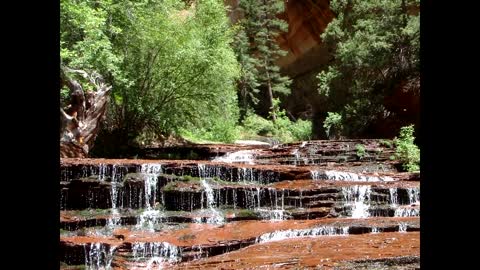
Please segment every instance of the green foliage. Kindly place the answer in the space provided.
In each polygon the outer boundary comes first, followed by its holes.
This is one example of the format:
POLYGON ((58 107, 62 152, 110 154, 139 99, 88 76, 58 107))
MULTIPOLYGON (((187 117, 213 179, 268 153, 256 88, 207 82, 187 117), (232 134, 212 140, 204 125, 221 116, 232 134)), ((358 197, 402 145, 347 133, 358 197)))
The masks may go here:
POLYGON ((414 143, 415 136, 413 136, 414 130, 414 125, 410 125, 401 128, 400 132, 399 137, 394 139, 394 143, 396 148, 395 158, 401 162, 402 162, 402 166, 404 170, 411 172, 412 171, 419 171, 420 169, 419 162, 420 164, 420 151, 418 147, 414 143))
POLYGON ((111 38, 121 33, 121 29, 115 25, 111 23, 111 8, 113 4, 111 0, 86 0, 82 1, 68 0, 60 0, 60 54, 63 64, 75 68, 92 71, 96 71, 105 76, 112 74, 116 76, 121 76, 121 72, 119 67, 122 59, 114 50, 111 38))
POLYGON ((333 61, 318 76, 319 81, 318 88, 319 93, 325 97, 330 110, 340 112, 344 117, 344 132, 348 135, 354 135, 361 134, 372 123, 377 120, 396 116, 394 112, 388 110, 384 105, 384 98, 403 85, 409 91, 419 92, 419 74, 420 69, 419 52, 419 0, 356 0, 352 1, 338 0, 332 0, 330 4, 332 9, 336 16, 328 25, 321 37, 325 43, 334 53, 333 61))
POLYGON ((256 218, 258 217, 258 213, 255 212, 255 211, 248 209, 242 209, 236 213, 236 217, 243 218, 256 218))
POLYGON ((330 138, 330 132, 332 128, 336 131, 335 132, 339 134, 341 132, 342 128, 342 117, 339 113, 333 112, 328 112, 328 115, 324 121, 323 127, 324 127, 328 138, 329 136, 330 138))
POLYGON ((312 125, 311 121, 298 119, 296 122, 291 121, 286 115, 285 110, 281 110, 279 107, 280 100, 274 98, 274 106, 271 115, 275 115, 276 119, 275 122, 268 120, 249 111, 242 123, 244 133, 252 137, 256 135, 267 136, 272 136, 284 143, 296 141, 308 140, 311 138, 312 130, 312 125))
POLYGON ((244 26, 247 22, 244 19, 237 24, 237 31, 234 40, 233 47, 238 61, 240 65, 240 76, 237 82, 237 86, 239 94, 239 103, 241 115, 244 117, 251 105, 257 105, 259 100, 258 95, 260 91, 259 88, 260 84, 258 81, 258 71, 256 67, 258 60, 253 56, 253 52, 248 39, 244 26))
POLYGON ((356 154, 359 159, 361 159, 367 155, 365 146, 362 144, 356 144, 355 146, 356 150, 356 154))
POLYGON ((379 140, 381 141, 379 142, 381 146, 384 146, 388 148, 392 148, 393 146, 393 142, 391 140, 381 139, 383 140, 379 140))
POLYGON ((249 135, 253 136, 258 134, 259 135, 272 135, 274 132, 274 126, 273 122, 266 119, 256 114, 251 111, 248 111, 245 118, 242 123, 242 125, 244 129, 249 135))
POLYGON ((312 132, 312 122, 308 120, 306 120, 298 119, 297 121, 292 123, 289 129, 291 133, 293 138, 296 140, 306 141, 307 140, 311 140, 312 132))
POLYGON ((239 74, 239 70, 235 55, 229 44, 234 40, 222 0, 198 0, 194 6, 189 7, 180 1, 166 0, 159 2, 147 2, 143 5, 139 5, 129 10, 130 26, 123 32, 125 44, 121 44, 121 53, 124 60, 122 68, 130 83, 117 82, 112 106, 107 125, 112 129, 122 130, 131 139, 143 133, 160 134, 170 134, 191 133, 196 136, 230 142, 235 135, 234 128, 238 115, 238 111, 234 83, 239 74))

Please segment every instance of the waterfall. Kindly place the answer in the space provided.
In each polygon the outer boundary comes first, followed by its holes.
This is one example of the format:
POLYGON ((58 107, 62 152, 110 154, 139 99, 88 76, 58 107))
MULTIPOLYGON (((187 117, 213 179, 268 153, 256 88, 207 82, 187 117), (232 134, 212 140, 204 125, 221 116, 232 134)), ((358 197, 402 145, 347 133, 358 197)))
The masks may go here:
POLYGON ((386 176, 382 177, 372 176, 367 176, 349 172, 345 172, 332 170, 326 170, 322 172, 315 170, 311 170, 310 172, 313 180, 320 180, 341 181, 364 182, 383 182, 394 181, 393 177, 386 176))
POLYGON ((297 166, 298 161, 300 158, 299 149, 294 149, 296 150, 293 150, 292 154, 293 154, 295 158, 294 160, 294 164, 292 165, 297 166))
POLYGON ((239 151, 233 152, 227 154, 223 156, 214 158, 212 161, 217 162, 234 163, 238 163, 251 164, 251 165, 255 164, 254 161, 254 150, 243 150, 239 151))
POLYGON ((253 169, 251 168, 239 168, 238 173, 238 182, 242 182, 245 184, 251 183, 254 182, 254 176, 253 169))
POLYGON ((401 222, 400 224, 399 222, 399 232, 407 232, 407 230, 408 224, 406 223, 401 222))
POLYGON ((371 187, 364 185, 356 185, 354 186, 342 187, 341 190, 347 205, 352 205, 352 218, 365 218, 370 216, 368 211, 371 191, 371 187))
POLYGON ((394 207, 398 205, 398 192, 397 194, 398 189, 396 188, 389 188, 390 198, 390 202, 394 207))
POLYGON ((142 173, 146 175, 144 183, 145 187, 145 201, 147 210, 151 210, 155 205, 156 192, 158 180, 158 176, 162 173, 162 165, 160 164, 142 164, 141 169, 141 173, 142 173), (153 203, 150 203, 150 201, 153 197, 153 203))
POLYGON ((157 189, 158 177, 162 172, 162 165, 149 163, 150 164, 142 164, 140 171, 142 173, 145 175, 144 182, 144 193, 145 209, 137 218, 137 223, 135 227, 137 229, 141 229, 145 228, 149 231, 154 231, 154 226, 157 222, 158 218, 162 216, 160 211, 154 210, 156 202, 156 195, 157 189))
POLYGON ((90 243, 88 250, 86 245, 84 245, 85 255, 85 267, 88 269, 107 269, 105 270, 111 269, 111 263, 113 259, 113 254, 117 246, 108 246, 101 243, 90 243))
POLYGON ((263 234, 256 239, 256 243, 262 243, 274 241, 278 241, 287 239, 296 238, 316 236, 326 235, 330 236, 337 235, 348 235, 349 226, 340 227, 324 226, 320 227, 307 229, 285 230, 277 231, 263 234))
POLYGON ((320 180, 320 172, 316 170, 312 170, 310 171, 311 175, 311 178, 314 180, 320 180))
POLYGON ((409 199, 409 204, 419 204, 420 202, 420 189, 418 188, 407 188, 407 191, 409 199))
MULTIPOLYGON (((207 218, 207 223, 218 224, 223 224, 225 220, 225 219, 221 214, 216 208, 216 205, 214 196, 214 192, 211 186, 207 181, 205 175, 206 175, 205 170, 205 165, 203 164, 198 164, 199 175, 201 184, 203 187, 205 191, 204 190, 205 195, 206 193, 207 205, 212 215, 211 217, 207 218)), ((203 209, 203 192, 201 197, 202 201, 202 211, 203 209)))
MULTIPOLYGON (((98 178, 101 182, 102 181, 105 179, 107 172, 107 165, 102 163, 100 165, 99 163, 98 172, 98 178)), ((93 170, 93 167, 92 168, 93 170)), ((93 172, 92 173, 93 175, 93 172)))
POLYGON ((158 269, 162 269, 165 263, 173 263, 177 262, 181 260, 181 249, 169 243, 165 242, 136 242, 132 244, 132 254, 136 262, 140 261, 147 260, 147 269, 153 269, 154 264, 158 265, 158 269))
POLYGON ((394 216, 397 217, 409 217, 420 216, 420 210, 415 208, 405 207, 398 207, 395 211, 394 216))
POLYGON ((274 221, 280 221, 285 219, 285 211, 280 209, 279 210, 265 209, 256 209, 256 210, 260 215, 261 218, 265 220, 274 221))

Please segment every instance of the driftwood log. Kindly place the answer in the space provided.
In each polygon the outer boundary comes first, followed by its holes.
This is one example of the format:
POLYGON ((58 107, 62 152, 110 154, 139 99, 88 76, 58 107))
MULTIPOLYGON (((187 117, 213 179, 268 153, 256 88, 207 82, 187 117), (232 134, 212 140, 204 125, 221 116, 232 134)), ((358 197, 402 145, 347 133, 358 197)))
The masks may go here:
POLYGON ((90 149, 93 147, 95 139, 99 131, 101 122, 105 115, 110 94, 112 87, 104 83, 102 77, 94 71, 90 74, 82 70, 75 70, 61 65, 60 70, 60 87, 66 86, 70 91, 70 101, 66 108, 60 108, 60 151, 61 157, 87 157, 90 149), (89 81, 95 88, 94 90, 84 90, 81 84, 70 75, 72 74, 78 74, 89 81))

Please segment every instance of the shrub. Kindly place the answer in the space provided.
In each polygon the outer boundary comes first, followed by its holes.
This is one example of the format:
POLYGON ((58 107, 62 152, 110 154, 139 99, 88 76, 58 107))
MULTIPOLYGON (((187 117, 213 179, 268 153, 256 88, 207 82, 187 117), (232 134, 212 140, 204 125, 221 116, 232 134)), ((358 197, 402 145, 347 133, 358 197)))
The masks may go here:
POLYGON ((366 149, 364 145, 362 144, 356 144, 355 149, 356 147, 356 154, 359 159, 361 159, 366 156, 366 149))
POLYGON ((311 121, 299 119, 298 121, 292 123, 290 127, 290 131, 295 139, 304 141, 305 140, 309 140, 311 139, 312 129, 312 123, 311 121))
POLYGON ((332 135, 336 136, 340 135, 342 128, 342 116, 338 113, 332 112, 328 112, 328 115, 324 121, 324 125, 323 126, 325 129, 328 138, 329 136, 330 138, 330 132, 333 127, 334 131, 333 133, 332 131, 332 135))
POLYGON ((242 123, 242 124, 244 128, 245 132, 251 135, 273 135, 274 130, 274 126, 272 121, 270 121, 250 111, 248 111, 246 116, 242 123))
POLYGON ((394 139, 394 143, 396 148, 395 158, 401 162, 403 169, 410 172, 413 171, 419 171, 420 169, 419 162, 420 164, 420 151, 418 147, 414 143, 415 136, 413 136, 414 130, 414 125, 410 125, 401 128, 400 132, 399 137, 394 139))
POLYGON ((244 136, 254 136, 258 135, 263 136, 272 136, 284 143, 295 141, 308 140, 311 138, 312 122, 307 120, 298 120, 295 122, 291 121, 286 115, 285 110, 280 110, 278 109, 274 111, 276 118, 275 122, 266 119, 251 112, 247 112, 246 116, 242 123, 244 136))
POLYGON ((379 141, 379 143, 381 146, 385 146, 387 148, 392 148, 392 142, 391 140, 383 139, 379 141))

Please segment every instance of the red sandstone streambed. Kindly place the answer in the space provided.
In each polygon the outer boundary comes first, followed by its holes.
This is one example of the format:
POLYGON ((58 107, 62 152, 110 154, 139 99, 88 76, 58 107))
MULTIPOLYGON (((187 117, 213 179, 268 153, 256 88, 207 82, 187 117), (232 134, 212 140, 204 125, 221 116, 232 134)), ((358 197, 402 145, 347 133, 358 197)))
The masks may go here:
POLYGON ((182 269, 306 269, 419 269, 420 225, 420 174, 396 172, 393 163, 385 158, 392 152, 374 140, 347 141, 314 141, 270 148, 263 146, 249 146, 219 145, 203 146, 202 151, 209 154, 200 160, 114 159, 61 159, 60 218, 62 228, 60 240, 62 269, 74 269, 80 265, 89 269, 108 267, 112 269, 182 269), (358 159, 352 146, 360 142, 365 143, 370 159, 358 159), (228 158, 216 157, 237 151, 254 151, 238 153, 232 163, 228 158))

